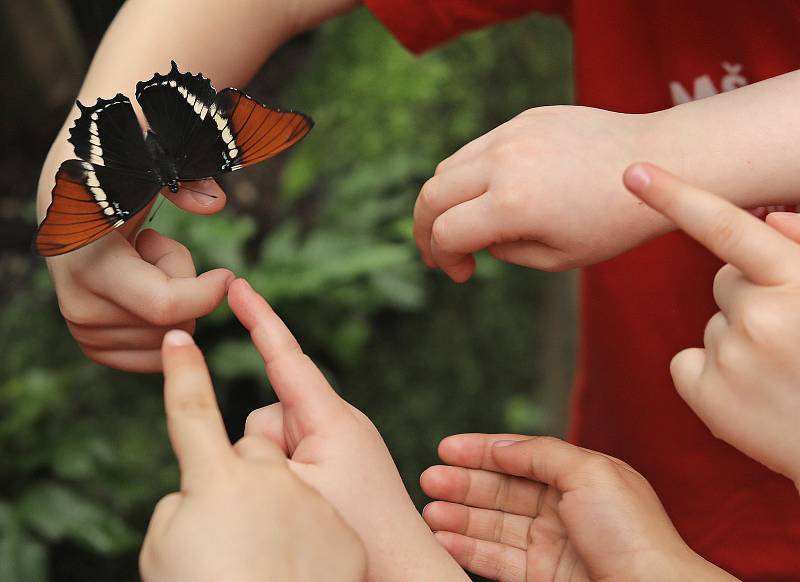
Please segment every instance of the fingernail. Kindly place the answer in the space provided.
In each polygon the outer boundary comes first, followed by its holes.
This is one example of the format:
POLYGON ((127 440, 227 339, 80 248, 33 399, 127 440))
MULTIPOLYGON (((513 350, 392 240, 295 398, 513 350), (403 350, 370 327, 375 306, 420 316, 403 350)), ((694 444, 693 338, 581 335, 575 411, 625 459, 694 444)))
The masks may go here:
POLYGON ((778 211, 774 211, 776 212, 771 212, 767 215, 771 217, 776 217, 782 219, 792 220, 796 220, 800 219, 800 214, 794 212, 778 211))
POLYGON ((509 440, 499 440, 499 441, 494 442, 493 447, 504 447, 516 444, 517 441, 509 440))
POLYGON ((627 186, 632 190, 641 192, 648 188, 651 182, 651 177, 643 165, 637 164, 627 170, 625 177, 627 186))
POLYGON ((179 329, 175 329, 167 332, 164 337, 163 341, 164 345, 177 346, 182 346, 193 345, 194 343, 192 336, 185 331, 179 329))

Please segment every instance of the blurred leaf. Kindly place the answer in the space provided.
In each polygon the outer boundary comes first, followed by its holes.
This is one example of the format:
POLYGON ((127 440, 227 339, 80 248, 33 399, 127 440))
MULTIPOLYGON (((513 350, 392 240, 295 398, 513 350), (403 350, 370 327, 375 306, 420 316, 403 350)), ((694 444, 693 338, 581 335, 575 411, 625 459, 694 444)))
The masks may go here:
POLYGON ((85 544, 99 553, 115 553, 129 549, 138 541, 138 536, 121 520, 114 514, 63 486, 53 483, 43 483, 38 485, 23 496, 17 504, 17 510, 21 519, 35 531, 47 539, 53 541, 68 539, 85 544))
POLYGON ((264 362, 252 342, 248 339, 230 339, 222 342, 214 348, 209 357, 209 364, 216 377, 223 379, 231 379, 241 377, 261 378, 265 377, 264 362))

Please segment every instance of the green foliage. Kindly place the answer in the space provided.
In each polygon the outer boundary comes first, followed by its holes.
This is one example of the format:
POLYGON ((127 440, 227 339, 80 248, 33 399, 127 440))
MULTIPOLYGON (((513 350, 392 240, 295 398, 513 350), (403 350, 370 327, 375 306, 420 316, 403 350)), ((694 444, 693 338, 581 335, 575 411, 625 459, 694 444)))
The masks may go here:
MULTIPOLYGON (((363 10, 322 27, 315 35, 303 71, 283 95, 283 101, 312 114, 317 124, 310 137, 283 159, 277 194, 252 171, 227 182, 228 193, 250 192, 275 202, 263 217, 229 210, 213 217, 189 216, 166 204, 150 226, 186 243, 201 270, 225 265, 246 278, 273 304, 342 395, 370 416, 384 435, 416 500, 423 500, 416 483, 420 471, 434 460, 436 442, 447 434, 464 431, 534 431, 544 414, 536 401, 539 275, 479 257, 478 277, 466 286, 455 286, 421 264, 411 237, 411 213, 418 190, 440 161, 466 143, 531 105, 570 101, 568 36, 560 22, 534 17, 471 35, 420 58, 411 57, 363 10)), ((160 377, 122 374, 95 366, 83 357, 66 332, 42 269, 0 312, 0 579, 4 582, 59 580, 135 580, 135 554, 155 500, 176 487, 176 470, 170 454, 163 419, 160 377)), ((198 324, 197 339, 208 357, 231 437, 239 437, 246 412, 275 399, 264 387, 263 365, 240 327, 224 306, 198 324)))

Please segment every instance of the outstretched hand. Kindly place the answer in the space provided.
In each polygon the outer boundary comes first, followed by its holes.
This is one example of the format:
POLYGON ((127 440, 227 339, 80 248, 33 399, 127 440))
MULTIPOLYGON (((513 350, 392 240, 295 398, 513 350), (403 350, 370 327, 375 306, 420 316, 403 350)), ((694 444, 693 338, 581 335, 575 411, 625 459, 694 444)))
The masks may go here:
POLYGON ((654 491, 643 477, 626 464, 614 458, 568 444, 555 438, 514 435, 461 434, 443 439, 438 453, 447 466, 432 466, 420 476, 424 492, 435 500, 424 509, 425 519, 441 543, 462 566, 473 573, 502 582, 567 582, 597 580, 735 580, 691 551, 673 527, 654 491))
POLYGON ((768 215, 766 224, 718 196, 686 184, 670 174, 649 164, 638 164, 625 171, 624 182, 630 190, 727 263, 716 275, 713 292, 720 311, 709 320, 705 330, 703 348, 689 348, 677 354, 670 363, 673 380, 680 395, 716 436, 800 485, 800 433, 797 429, 800 412, 800 360, 796 357, 800 342, 800 216, 788 213, 768 215))
POLYGON ((465 574, 437 543, 410 499, 390 454, 376 428, 366 416, 339 397, 275 312, 244 280, 236 280, 229 289, 229 305, 250 334, 266 365, 266 372, 280 402, 255 411, 247 419, 245 435, 270 438, 290 458, 289 466, 300 478, 320 491, 338 510, 364 541, 368 557, 368 580, 386 582, 410 580, 438 582, 446 580, 467 580, 465 574))
MULTIPOLYGON (((67 254, 46 259, 55 288, 61 312, 71 333, 87 357, 102 365, 133 372, 156 372, 161 370, 160 342, 168 329, 178 328, 193 334, 196 319, 212 312, 221 302, 234 275, 228 269, 217 269, 198 275, 190 252, 184 245, 149 229, 137 232, 148 213, 149 207, 136 219, 92 244, 67 254)), ((213 214, 225 206, 225 194, 214 180, 191 183, 192 192, 184 187, 174 194, 165 190, 164 195, 184 210, 199 214, 213 214)), ((43 169, 40 181, 39 200, 49 200, 57 163, 71 156, 67 146, 55 145, 43 169)))
POLYGON ((170 439, 181 469, 181 490, 162 499, 154 511, 140 555, 140 570, 144 582, 216 582, 222 580, 251 581, 269 580, 361 582, 366 568, 364 549, 356 535, 320 495, 290 471, 284 454, 273 442, 260 436, 246 436, 231 446, 226 433, 203 356, 187 333, 176 329, 165 335, 163 346, 165 381, 165 403, 170 439))

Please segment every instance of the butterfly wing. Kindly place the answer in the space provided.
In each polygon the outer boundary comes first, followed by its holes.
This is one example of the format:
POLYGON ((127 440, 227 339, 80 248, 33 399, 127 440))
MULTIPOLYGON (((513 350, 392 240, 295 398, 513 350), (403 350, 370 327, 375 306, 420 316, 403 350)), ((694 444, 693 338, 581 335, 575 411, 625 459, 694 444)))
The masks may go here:
POLYGON ((77 102, 81 114, 70 131, 69 143, 73 143, 75 154, 78 158, 95 165, 135 172, 153 173, 153 163, 145 145, 143 132, 128 98, 118 93, 113 99, 100 99, 92 106, 85 106, 77 102))
POLYGON ((118 168, 104 166, 80 160, 66 160, 60 167, 56 176, 56 184, 52 192, 52 200, 44 220, 39 227, 34 242, 34 249, 40 256, 55 256, 78 249, 98 239, 119 227, 142 211, 160 190, 160 182, 152 176, 142 172, 133 172, 118 168))
POLYGON ((266 159, 293 145, 309 132, 314 123, 302 113, 284 112, 267 108, 237 89, 226 89, 217 94, 208 79, 200 74, 181 73, 174 62, 168 75, 155 74, 152 79, 137 84, 136 96, 158 141, 175 163, 180 180, 194 180, 214 177, 266 159))
POLYGON ((156 74, 150 80, 137 83, 136 97, 157 140, 175 165, 181 179, 200 179, 219 175, 223 161, 219 147, 213 147, 221 138, 213 114, 213 105, 216 93, 209 80, 200 74, 181 73, 173 60, 171 71, 166 75, 156 74))
POLYGON ((225 149, 223 153, 226 163, 224 171, 233 171, 257 163, 274 156, 295 144, 308 134, 313 127, 313 120, 304 113, 271 109, 236 89, 230 88, 220 92, 215 101, 215 118, 222 118, 226 124, 217 123, 221 126, 221 138, 225 149))

